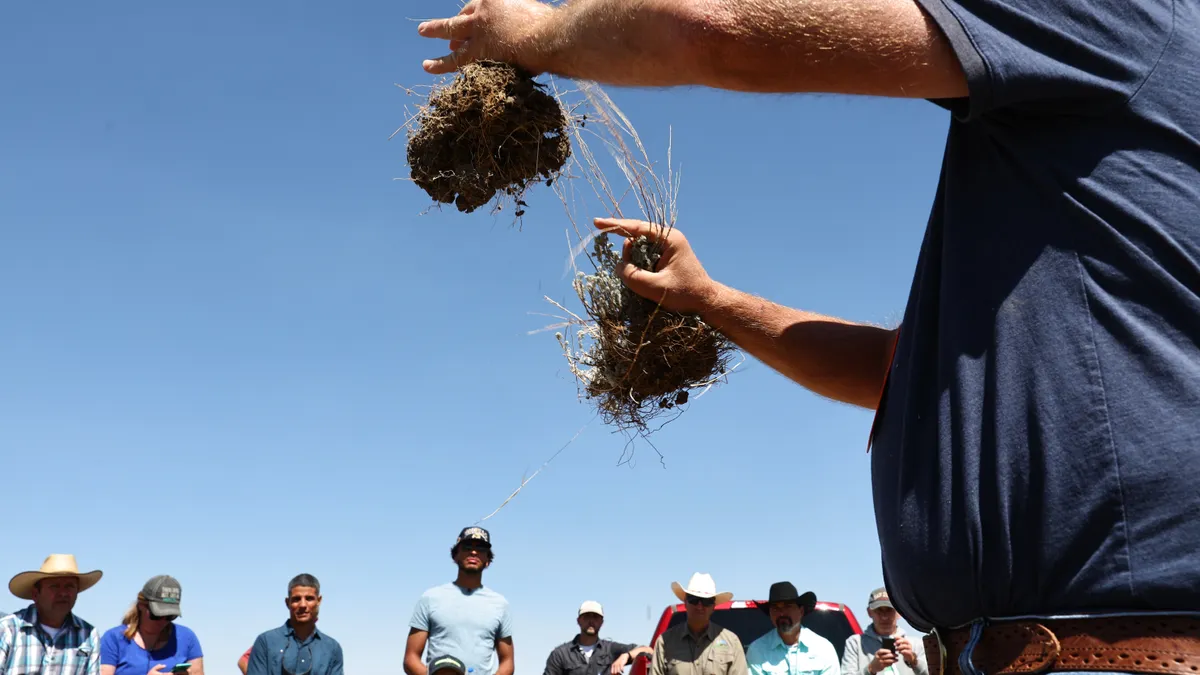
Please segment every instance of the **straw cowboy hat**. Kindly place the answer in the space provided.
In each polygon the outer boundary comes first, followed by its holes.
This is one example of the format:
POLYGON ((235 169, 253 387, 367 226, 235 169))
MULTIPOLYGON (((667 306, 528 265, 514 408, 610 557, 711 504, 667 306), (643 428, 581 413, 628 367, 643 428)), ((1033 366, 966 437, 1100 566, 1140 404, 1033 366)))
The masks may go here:
POLYGON ((9 588, 13 595, 21 599, 32 600, 32 596, 34 585, 43 579, 50 577, 77 577, 79 581, 79 591, 81 592, 95 585, 101 578, 102 572, 98 570, 80 574, 74 556, 70 554, 52 554, 45 559, 39 570, 22 572, 14 576, 9 583, 9 588))
POLYGON ((695 573, 690 579, 686 588, 682 587, 678 582, 672 582, 672 590, 678 599, 685 602, 687 595, 703 598, 715 598, 715 604, 721 604, 729 602, 733 599, 733 593, 729 592, 717 593, 714 580, 709 574, 695 573))

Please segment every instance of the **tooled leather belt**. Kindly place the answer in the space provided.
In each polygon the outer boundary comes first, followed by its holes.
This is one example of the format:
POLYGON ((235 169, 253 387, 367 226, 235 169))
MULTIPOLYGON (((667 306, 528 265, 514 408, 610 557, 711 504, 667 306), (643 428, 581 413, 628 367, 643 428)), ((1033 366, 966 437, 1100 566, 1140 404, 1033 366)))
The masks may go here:
MULTIPOLYGON (((1124 617, 1010 622, 989 624, 984 629, 970 661, 985 675, 1036 675, 1042 673, 1069 671, 1113 671, 1170 675, 1200 675, 1200 618, 1172 616, 1154 617, 1124 617)), ((959 665, 959 657, 970 639, 970 627, 948 631, 940 630, 923 638, 930 675, 963 675, 959 665)))

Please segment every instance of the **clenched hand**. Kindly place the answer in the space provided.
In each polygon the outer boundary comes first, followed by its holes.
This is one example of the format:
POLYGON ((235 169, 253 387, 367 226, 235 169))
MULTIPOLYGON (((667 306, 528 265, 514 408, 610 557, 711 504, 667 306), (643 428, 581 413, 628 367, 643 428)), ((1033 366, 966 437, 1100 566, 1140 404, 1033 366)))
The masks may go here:
POLYGON ((539 33, 555 11, 552 7, 537 0, 472 0, 454 17, 427 21, 418 25, 418 33, 423 37, 448 40, 450 53, 439 58, 425 60, 422 67, 431 74, 446 74, 476 60, 494 60, 518 65, 538 75, 542 69, 536 57, 540 51, 539 33))
POLYGON ((712 307, 719 287, 709 276, 692 250, 687 240, 679 230, 673 228, 665 238, 661 257, 654 272, 641 269, 630 262, 631 240, 643 235, 653 238, 659 235, 662 229, 645 221, 599 218, 593 222, 598 229, 625 237, 622 262, 616 271, 630 290, 646 298, 662 304, 666 309, 682 313, 702 314, 712 307))

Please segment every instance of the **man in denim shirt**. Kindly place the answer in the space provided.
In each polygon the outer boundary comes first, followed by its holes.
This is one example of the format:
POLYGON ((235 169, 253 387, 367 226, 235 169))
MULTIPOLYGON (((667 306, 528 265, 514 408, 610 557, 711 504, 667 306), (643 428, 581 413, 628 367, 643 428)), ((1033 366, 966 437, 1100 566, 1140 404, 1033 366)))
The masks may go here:
POLYGON ((300 574, 289 582, 286 604, 289 610, 289 620, 282 626, 259 635, 251 651, 246 675, 343 675, 343 653, 339 642, 316 628, 321 600, 319 581, 310 574, 300 574))

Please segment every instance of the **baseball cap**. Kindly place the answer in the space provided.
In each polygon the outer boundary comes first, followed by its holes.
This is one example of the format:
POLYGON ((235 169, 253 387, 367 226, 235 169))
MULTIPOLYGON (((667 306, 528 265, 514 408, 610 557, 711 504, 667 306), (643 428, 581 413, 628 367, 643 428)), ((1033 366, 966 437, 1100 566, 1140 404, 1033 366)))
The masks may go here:
POLYGON ((489 548, 491 545, 489 532, 484 528, 472 526, 468 527, 462 529, 457 538, 455 546, 464 541, 468 540, 472 540, 481 542, 489 548))
POLYGON ((182 615, 181 608, 181 584, 174 578, 167 575, 158 575, 148 580, 142 590, 141 594, 148 602, 150 611, 153 615, 162 617, 167 616, 178 617, 182 615))
POLYGON ((894 608, 889 598, 886 588, 879 588, 872 592, 870 595, 868 603, 868 609, 871 610, 883 607, 894 608))
POLYGON ((461 675, 466 675, 467 671, 464 663, 456 657, 450 656, 443 656, 435 659, 430 662, 428 666, 428 671, 429 675, 436 675, 436 673, 444 671, 450 671, 458 673, 461 675))
POLYGON ((603 617, 603 610, 601 604, 595 601, 589 601, 584 602, 580 607, 578 613, 579 616, 589 613, 594 613, 603 617))

